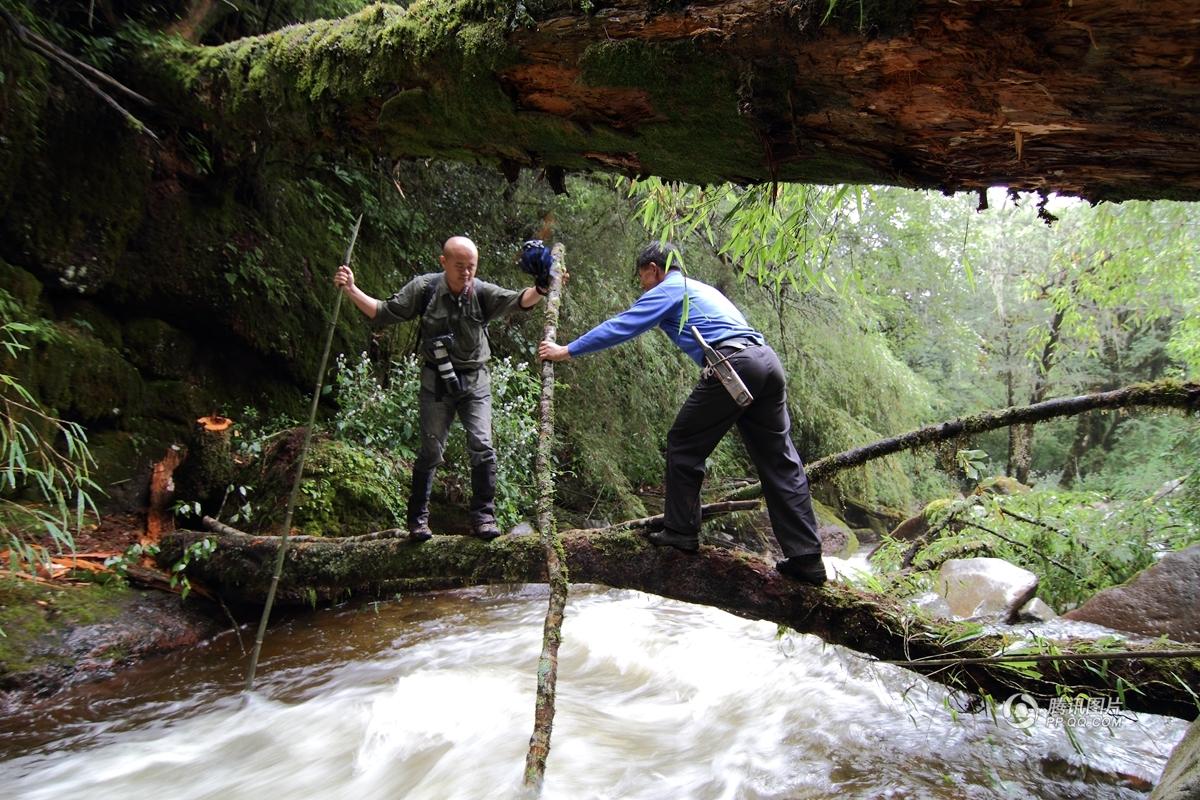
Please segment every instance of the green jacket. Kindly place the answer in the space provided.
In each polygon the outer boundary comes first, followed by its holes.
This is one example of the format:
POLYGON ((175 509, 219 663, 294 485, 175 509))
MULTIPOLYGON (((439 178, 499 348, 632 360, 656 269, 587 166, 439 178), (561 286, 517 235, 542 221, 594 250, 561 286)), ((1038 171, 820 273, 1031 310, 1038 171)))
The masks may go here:
POLYGON ((421 316, 421 354, 427 362, 434 361, 431 343, 434 339, 447 333, 454 335, 448 351, 456 370, 474 370, 485 365, 491 355, 485 324, 521 309, 520 302, 522 291, 509 290, 476 278, 460 296, 451 294, 442 272, 418 275, 390 298, 379 301, 372 323, 374 327, 381 327, 421 316), (433 292, 422 314, 422 309, 431 287, 433 292))

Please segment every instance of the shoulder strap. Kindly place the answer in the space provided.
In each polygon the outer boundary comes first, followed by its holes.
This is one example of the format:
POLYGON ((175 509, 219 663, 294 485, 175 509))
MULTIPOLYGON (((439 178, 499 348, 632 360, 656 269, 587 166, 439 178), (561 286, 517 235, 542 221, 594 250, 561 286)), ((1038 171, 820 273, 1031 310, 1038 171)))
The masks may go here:
POLYGON ((427 280, 423 292, 422 298, 419 309, 419 315, 423 316, 432 300, 436 292, 437 286, 437 278, 441 276, 435 275, 433 279, 427 280))

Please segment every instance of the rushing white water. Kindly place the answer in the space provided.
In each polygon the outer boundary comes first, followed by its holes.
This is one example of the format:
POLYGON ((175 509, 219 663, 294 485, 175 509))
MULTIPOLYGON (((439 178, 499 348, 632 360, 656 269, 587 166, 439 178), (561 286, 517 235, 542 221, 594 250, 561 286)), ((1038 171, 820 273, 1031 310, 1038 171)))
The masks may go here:
MULTIPOLYGON (((318 613, 275 627, 268 637, 256 693, 239 695, 245 661, 233 637, 144 665, 105 684, 89 686, 19 710, 0 720, 0 796, 32 800, 157 798, 247 800, 429 798, 505 798, 517 796, 532 719, 535 673, 545 604, 544 587, 453 592, 318 613)), ((942 688, 903 670, 870 665, 854 654, 811 637, 778 637, 775 625, 632 592, 573 586, 560 654, 557 713, 544 793, 545 798, 756 798, 1134 798, 1159 777, 1167 755, 1186 727, 1182 721, 1141 715, 1117 728, 1074 729, 1078 753, 1062 727, 1040 722, 1027 733, 986 714, 953 713, 942 688)))

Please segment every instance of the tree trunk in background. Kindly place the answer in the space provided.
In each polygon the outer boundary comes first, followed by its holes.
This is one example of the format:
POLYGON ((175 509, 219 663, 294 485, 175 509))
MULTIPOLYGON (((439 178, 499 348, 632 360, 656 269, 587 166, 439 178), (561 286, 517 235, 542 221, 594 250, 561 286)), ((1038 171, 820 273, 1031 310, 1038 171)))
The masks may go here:
POLYGON ((1091 433, 1095 424, 1094 415, 1089 413, 1078 417, 1073 441, 1065 460, 1059 482, 1059 486, 1064 489, 1071 489, 1078 475, 1078 462, 1091 443, 1091 433))

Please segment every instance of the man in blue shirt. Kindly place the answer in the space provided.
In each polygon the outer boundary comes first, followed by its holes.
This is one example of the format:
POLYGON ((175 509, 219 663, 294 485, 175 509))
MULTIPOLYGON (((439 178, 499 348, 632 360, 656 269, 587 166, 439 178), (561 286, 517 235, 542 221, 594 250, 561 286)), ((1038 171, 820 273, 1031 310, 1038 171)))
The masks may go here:
POLYGON ((754 398, 748 407, 740 407, 716 376, 706 372, 680 410, 668 434, 664 530, 651 532, 648 538, 656 545, 668 545, 687 552, 697 552, 701 517, 700 489, 705 473, 705 461, 727 431, 736 424, 759 473, 773 531, 786 558, 775 565, 783 575, 819 587, 826 578, 807 478, 790 436, 790 420, 786 403, 786 380, 780 361, 761 334, 749 325, 741 313, 719 290, 682 274, 679 251, 670 243, 656 242, 647 246, 637 258, 638 279, 644 292, 630 308, 600 324, 565 347, 544 340, 538 347, 541 359, 559 362, 596 352, 631 339, 657 326, 695 361, 704 367, 703 351, 690 333, 691 326, 734 368, 754 398), (687 296, 686 322, 682 317, 687 296))

